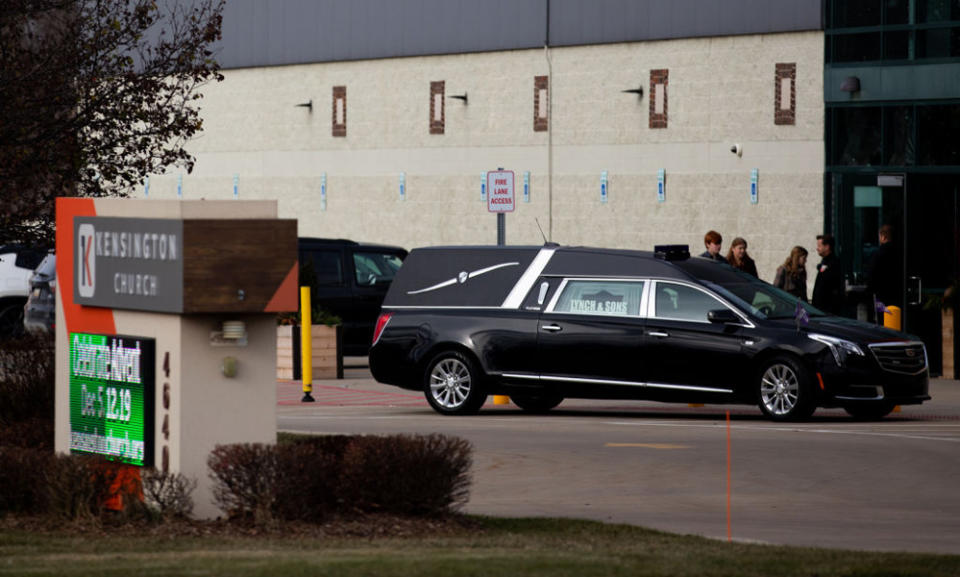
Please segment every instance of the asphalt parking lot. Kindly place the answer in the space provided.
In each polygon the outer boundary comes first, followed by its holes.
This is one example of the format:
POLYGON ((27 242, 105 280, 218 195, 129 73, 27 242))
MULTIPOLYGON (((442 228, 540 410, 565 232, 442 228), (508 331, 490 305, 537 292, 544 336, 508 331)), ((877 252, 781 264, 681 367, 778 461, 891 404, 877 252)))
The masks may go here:
POLYGON ((877 423, 854 422, 841 410, 819 410, 808 423, 775 424, 764 419, 756 407, 694 406, 640 402, 569 400, 546 416, 530 416, 511 405, 493 405, 492 398, 477 417, 443 417, 431 410, 421 394, 376 384, 364 368, 351 368, 343 380, 314 383, 315 404, 300 403, 300 383, 278 382, 278 429, 315 433, 439 433, 463 436, 475 444, 474 479, 468 513, 513 516, 563 516, 626 523, 717 538, 753 542, 862 549, 960 553, 960 381, 932 380, 933 402, 906 408, 877 423), (730 443, 728 484, 728 409, 730 443))

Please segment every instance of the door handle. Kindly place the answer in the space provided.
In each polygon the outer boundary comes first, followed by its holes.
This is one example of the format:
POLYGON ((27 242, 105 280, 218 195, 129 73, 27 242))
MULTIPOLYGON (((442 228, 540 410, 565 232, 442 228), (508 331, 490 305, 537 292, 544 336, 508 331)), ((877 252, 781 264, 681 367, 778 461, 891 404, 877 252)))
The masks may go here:
POLYGON ((660 338, 664 338, 669 336, 669 334, 665 332, 655 331, 651 331, 647 333, 650 336, 652 336, 660 338))
POLYGON ((562 330, 562 327, 558 325, 554 324, 549 324, 551 325, 542 325, 541 329, 546 331, 553 332, 558 332, 562 330))
POLYGON ((920 277, 912 276, 907 278, 906 296, 907 304, 910 305, 918 305, 922 304, 922 282, 920 277))

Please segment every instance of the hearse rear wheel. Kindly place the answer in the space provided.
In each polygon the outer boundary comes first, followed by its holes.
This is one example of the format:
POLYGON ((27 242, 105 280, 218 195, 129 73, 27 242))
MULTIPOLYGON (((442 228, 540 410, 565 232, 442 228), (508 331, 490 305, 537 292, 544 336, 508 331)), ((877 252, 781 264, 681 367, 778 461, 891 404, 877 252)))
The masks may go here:
POLYGON ((562 396, 547 394, 515 394, 510 396, 511 401, 523 410, 532 413, 545 413, 559 405, 564 400, 562 396))
POLYGON ((765 415, 773 421, 793 421, 807 419, 816 409, 815 395, 810 376, 804 366, 798 361, 791 357, 784 355, 769 360, 761 366, 757 387, 759 406, 765 415))
POLYGON ((469 415, 476 414, 485 402, 487 395, 483 389, 482 374, 472 359, 457 351, 446 351, 437 355, 428 365, 424 381, 424 390, 426 398, 434 410, 445 415, 469 415))

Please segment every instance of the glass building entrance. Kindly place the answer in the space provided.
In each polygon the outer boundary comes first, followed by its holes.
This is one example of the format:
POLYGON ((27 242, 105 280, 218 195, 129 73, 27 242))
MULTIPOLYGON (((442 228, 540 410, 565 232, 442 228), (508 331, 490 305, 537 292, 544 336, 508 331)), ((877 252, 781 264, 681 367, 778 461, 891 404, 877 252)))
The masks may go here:
POLYGON ((883 305, 901 307, 904 331, 920 336, 927 343, 931 366, 936 373, 941 364, 942 324, 940 304, 944 291, 958 279, 958 256, 960 249, 960 174, 926 174, 867 171, 848 172, 834 171, 829 174, 829 191, 827 196, 829 229, 835 234, 847 281, 848 295, 847 315, 865 320, 874 320, 874 298, 880 296, 883 305), (883 265, 896 272, 884 276, 878 269, 881 228, 887 232, 889 245, 884 251, 893 257, 883 265), (889 278, 897 279, 891 286, 889 278))
MULTIPOLYGON (((898 305, 903 311, 904 330, 921 337, 927 344, 932 374, 938 374, 943 366, 942 343, 954 341, 950 355, 957 359, 956 327, 942 324, 941 303, 945 291, 960 280, 960 137, 960 45, 960 0, 827 0, 825 4, 825 225, 835 235, 849 285, 849 316, 872 317, 875 286, 869 287, 879 257, 893 273, 886 274, 885 305, 898 305), (880 246, 880 231, 893 232, 889 246, 880 246)), ((947 377, 958 378, 956 363, 947 363, 947 377)))

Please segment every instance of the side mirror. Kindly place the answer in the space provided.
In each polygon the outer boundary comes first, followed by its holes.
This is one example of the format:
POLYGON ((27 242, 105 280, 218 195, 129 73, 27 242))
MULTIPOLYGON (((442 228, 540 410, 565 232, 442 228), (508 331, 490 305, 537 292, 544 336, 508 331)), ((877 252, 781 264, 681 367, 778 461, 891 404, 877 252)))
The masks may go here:
POLYGON ((712 323, 727 324, 738 324, 742 322, 742 319, 731 310, 726 308, 722 309, 710 310, 707 315, 708 320, 712 323))

